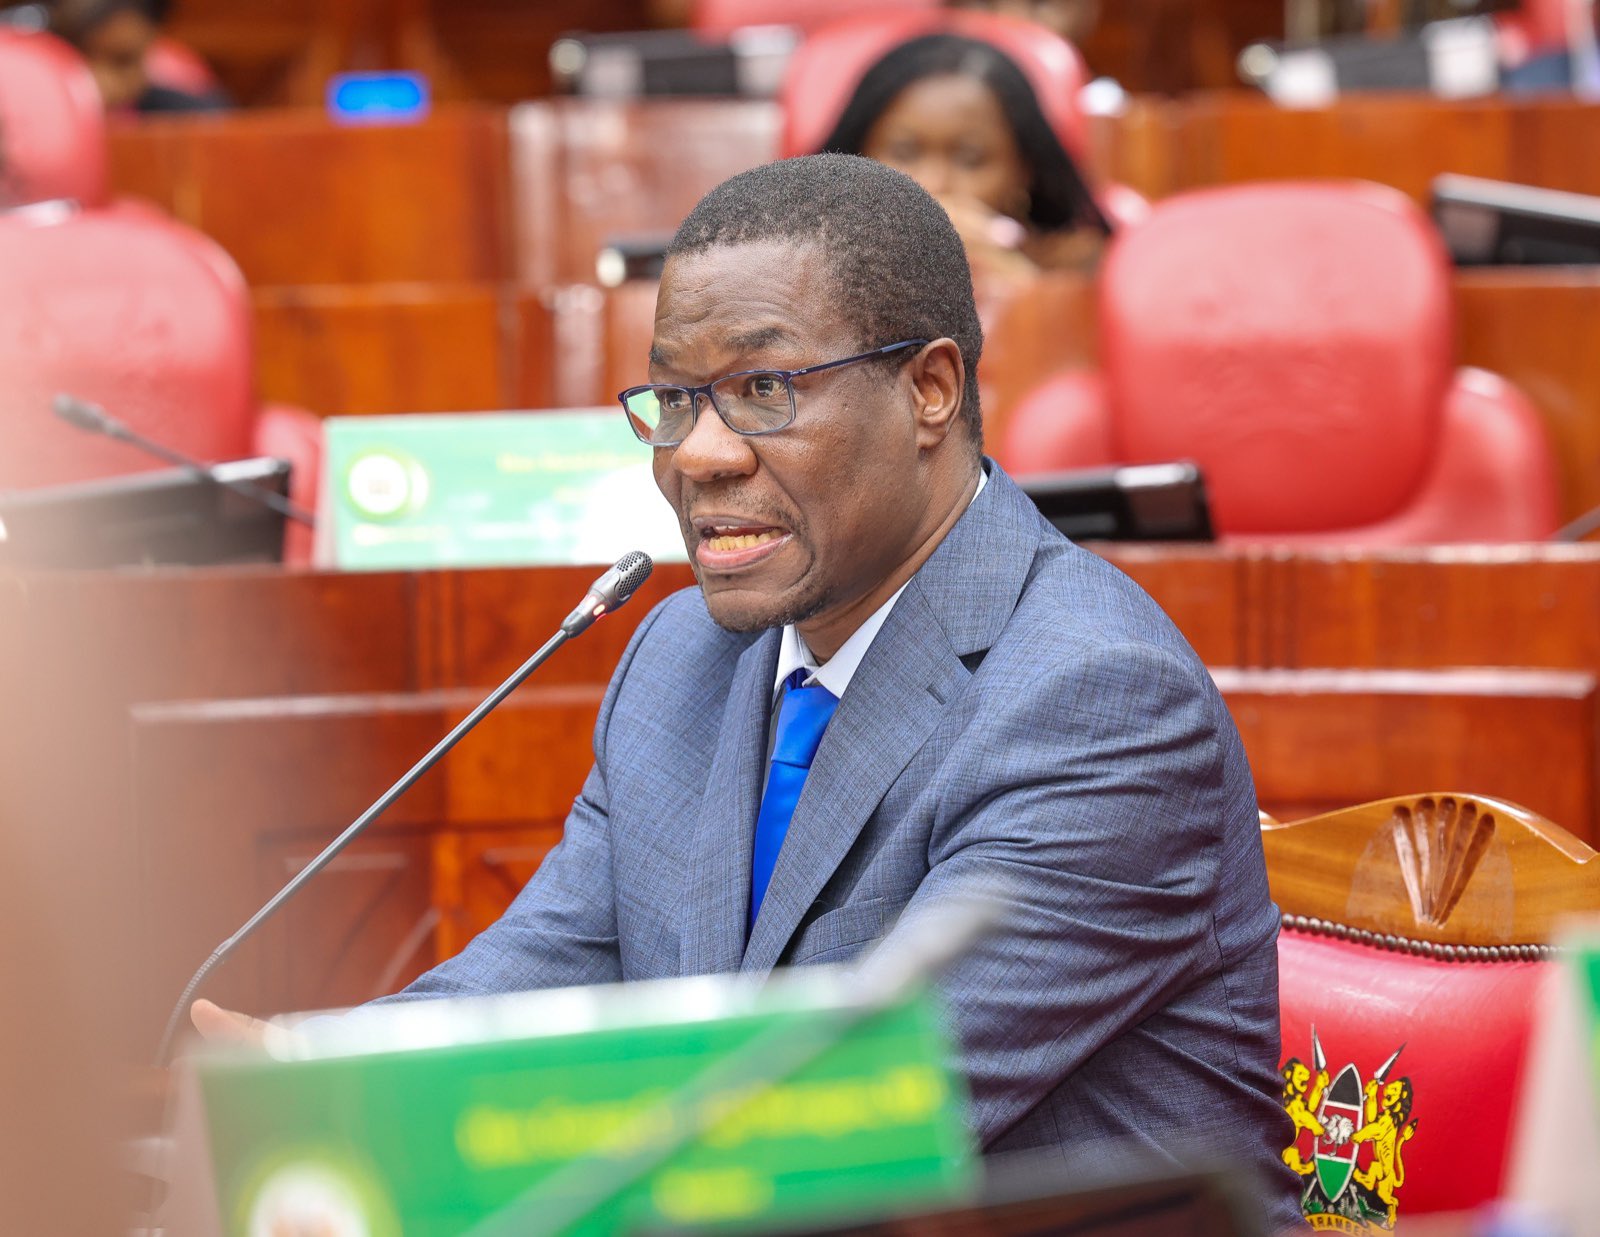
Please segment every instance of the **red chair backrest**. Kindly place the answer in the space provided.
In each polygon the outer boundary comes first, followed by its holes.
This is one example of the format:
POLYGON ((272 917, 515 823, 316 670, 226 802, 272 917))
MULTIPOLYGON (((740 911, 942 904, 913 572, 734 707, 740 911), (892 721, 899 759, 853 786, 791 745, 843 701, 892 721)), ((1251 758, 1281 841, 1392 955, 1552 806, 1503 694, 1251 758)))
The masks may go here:
POLYGON ((1083 61, 1072 45, 1053 33, 1030 22, 974 10, 926 9, 912 12, 872 13, 842 21, 816 31, 801 45, 791 61, 780 97, 785 117, 781 151, 784 158, 816 151, 832 130, 865 72, 894 47, 925 34, 950 33, 990 43, 1015 61, 1027 77, 1045 115, 1065 149, 1081 164, 1088 149, 1087 126, 1077 98, 1088 76, 1083 61))
POLYGON ((108 169, 104 108, 89 67, 72 47, 51 35, 0 28, 0 209, 54 199, 69 199, 88 205, 102 204, 107 197, 108 169))
POLYGON ((1502 1195, 1537 986, 1549 963, 1541 961, 1446 961, 1285 929, 1278 942, 1284 1069, 1294 1060, 1306 1066, 1311 1082, 1304 1090, 1286 1085, 1285 1108, 1295 1099, 1323 1133, 1299 1121, 1292 1153, 1304 1175, 1303 1211, 1330 1213, 1388 1228, 1388 1194, 1401 1217, 1430 1212, 1465 1212, 1502 1195), (1320 1047, 1329 1081, 1314 1107, 1306 1104, 1320 1047), (1387 1062, 1388 1068, 1370 1101, 1365 1091, 1387 1062))
POLYGON ((867 12, 880 13, 937 8, 941 0, 696 0, 691 15, 691 28, 708 36, 723 37, 743 28, 766 25, 786 25, 810 31, 838 20, 867 12))
POLYGON ((1570 38, 1569 0, 1524 0, 1516 9, 1494 14, 1503 35, 1509 35, 1523 55, 1546 51, 1567 46, 1570 38))
POLYGON ((1206 474, 1219 526, 1232 533, 1309 531, 1358 527, 1397 513, 1424 475, 1439 434, 1443 400, 1453 378, 1449 259, 1428 220, 1399 192, 1363 183, 1282 183, 1234 186, 1188 194, 1159 203, 1145 222, 1118 235, 1103 263, 1100 330, 1116 457, 1125 462, 1193 458, 1206 474))
POLYGON ((102 405, 113 415, 149 436, 206 461, 234 458, 249 453, 252 415, 251 320, 243 283, 220 250, 208 239, 176 224, 129 212, 82 212, 51 220, 20 211, 0 218, 0 370, 0 487, 28 488, 161 467, 131 447, 73 429, 51 415, 52 396, 63 391, 102 405))
POLYGON ((156 39, 150 46, 145 58, 145 69, 148 80, 153 84, 195 95, 207 95, 220 89, 220 83, 211 68, 198 54, 185 44, 164 35, 156 39))

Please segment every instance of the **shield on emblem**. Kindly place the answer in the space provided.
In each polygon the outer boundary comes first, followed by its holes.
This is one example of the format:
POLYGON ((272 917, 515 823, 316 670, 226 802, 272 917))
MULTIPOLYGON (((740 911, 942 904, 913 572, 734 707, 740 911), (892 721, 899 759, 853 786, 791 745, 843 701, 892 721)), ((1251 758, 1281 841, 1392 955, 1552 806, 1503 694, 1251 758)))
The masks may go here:
POLYGON ((1353 1064, 1346 1064, 1324 1093, 1321 1120, 1325 1133, 1317 1138, 1314 1148, 1314 1162, 1320 1184, 1330 1202, 1337 1200, 1347 1187, 1355 1170, 1359 1145, 1348 1136, 1362 1125, 1362 1090, 1359 1076, 1353 1064))

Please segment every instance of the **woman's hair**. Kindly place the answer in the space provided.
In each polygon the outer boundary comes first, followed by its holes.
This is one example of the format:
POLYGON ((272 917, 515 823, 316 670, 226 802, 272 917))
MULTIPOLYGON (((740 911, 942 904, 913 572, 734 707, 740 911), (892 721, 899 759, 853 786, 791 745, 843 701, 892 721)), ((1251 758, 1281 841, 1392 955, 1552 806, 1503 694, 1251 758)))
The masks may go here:
POLYGON ((76 45, 81 45, 91 32, 121 11, 130 10, 143 16, 153 25, 160 26, 165 18, 171 0, 55 0, 47 6, 50 31, 76 45))
POLYGON ((892 49, 866 71, 821 149, 825 152, 860 154, 872 126, 906 87, 925 78, 954 74, 976 78, 992 91, 1007 119, 1023 159, 1030 169, 1028 222, 1045 231, 1088 225, 1109 233, 1112 229, 1094 200, 1076 164, 1058 140, 1021 68, 1008 56, 988 42, 938 32, 907 41, 892 49))

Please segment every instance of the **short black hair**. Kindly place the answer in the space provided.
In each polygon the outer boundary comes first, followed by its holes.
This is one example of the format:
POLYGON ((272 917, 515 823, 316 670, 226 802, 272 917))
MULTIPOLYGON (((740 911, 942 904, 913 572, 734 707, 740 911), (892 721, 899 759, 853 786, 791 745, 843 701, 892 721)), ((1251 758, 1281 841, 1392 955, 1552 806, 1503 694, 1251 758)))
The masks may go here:
POLYGON ((982 449, 982 420, 976 374, 984 340, 964 245, 944 209, 910 177, 871 160, 853 155, 821 154, 768 163, 732 177, 708 193, 679 226, 665 257, 698 253, 716 247, 766 241, 787 241, 817 245, 824 256, 847 320, 858 333, 863 350, 911 339, 952 338, 958 346, 966 369, 961 412, 975 447, 982 449))
POLYGON ((1007 119, 1023 159, 1030 171, 1028 222, 1045 231, 1087 226, 1109 234, 1111 229, 1074 160, 1059 141, 1022 69, 1007 55, 989 42, 940 32, 909 40, 891 49, 863 75, 821 150, 860 155, 872 126, 906 88, 925 78, 954 74, 979 80, 994 94, 1007 119))

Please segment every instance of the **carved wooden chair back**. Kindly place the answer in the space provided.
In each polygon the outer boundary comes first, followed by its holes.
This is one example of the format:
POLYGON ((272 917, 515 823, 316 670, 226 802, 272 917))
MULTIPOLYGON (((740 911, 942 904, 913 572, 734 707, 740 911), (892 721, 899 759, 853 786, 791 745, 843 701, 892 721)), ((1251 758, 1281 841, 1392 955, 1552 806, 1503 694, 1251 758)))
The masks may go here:
POLYGON ((1392 1229, 1401 1214, 1465 1210, 1501 1195, 1536 994, 1558 926, 1571 915, 1600 912, 1600 861, 1591 847, 1552 823, 1517 805, 1479 796, 1436 793, 1383 800, 1288 824, 1263 816, 1263 841, 1272 889, 1284 918, 1279 948, 1283 1043, 1283 1103, 1295 1125, 1284 1159, 1302 1178, 1302 1207, 1314 1226, 1349 1231, 1392 1229))

